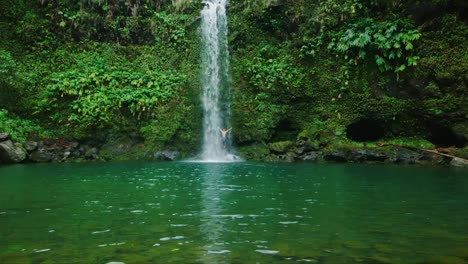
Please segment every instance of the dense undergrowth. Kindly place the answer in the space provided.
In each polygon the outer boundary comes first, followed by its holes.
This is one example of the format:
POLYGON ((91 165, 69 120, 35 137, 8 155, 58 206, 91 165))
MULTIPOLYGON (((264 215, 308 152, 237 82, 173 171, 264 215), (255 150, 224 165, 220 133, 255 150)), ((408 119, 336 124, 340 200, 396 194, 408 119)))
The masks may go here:
MULTIPOLYGON (((468 131, 465 99, 468 63, 466 5, 463 1, 359 1, 355 0, 299 1, 233 1, 229 5, 229 37, 232 83, 231 101, 234 142, 241 150, 260 144, 302 138, 318 144, 327 142, 328 146, 358 146, 364 142, 384 141, 427 148, 437 146, 457 146, 462 157, 468 131)), ((0 130, 8 132, 18 141, 25 141, 29 138, 57 138, 94 139, 102 143, 129 137, 143 143, 139 152, 154 149, 177 149, 190 156, 198 151, 201 132, 201 112, 199 108, 199 53, 198 18, 202 5, 196 1, 42 0, 8 1, 0 10, 0 130)))

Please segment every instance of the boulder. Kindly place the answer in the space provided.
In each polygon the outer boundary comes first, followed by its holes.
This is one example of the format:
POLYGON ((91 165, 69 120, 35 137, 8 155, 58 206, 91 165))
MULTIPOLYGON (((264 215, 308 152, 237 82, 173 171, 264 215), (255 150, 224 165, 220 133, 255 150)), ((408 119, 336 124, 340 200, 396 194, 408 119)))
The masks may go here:
POLYGON ((175 151, 158 151, 160 152, 156 152, 153 154, 153 158, 156 160, 165 161, 173 161, 177 159, 180 154, 179 152, 175 151))
POLYGON ((0 142, 7 141, 7 140, 11 140, 11 138, 10 134, 6 133, 0 133, 0 142))
POLYGON ((70 151, 65 151, 63 154, 62 162, 63 161, 64 161, 68 159, 70 157, 71 153, 70 151))
POLYGON ((23 146, 28 153, 30 153, 38 148, 38 142, 32 141, 28 141, 23 144, 23 146))
POLYGON ((322 152, 314 151, 316 152, 311 152, 306 154, 301 160, 303 161, 307 161, 311 162, 321 160, 322 158, 322 152))
POLYGON ((299 148, 303 148, 305 152, 313 151, 318 150, 318 148, 314 146, 311 142, 304 140, 299 140, 296 142, 296 146, 299 148))
POLYGON ((371 149, 358 149, 352 151, 352 160, 360 162, 369 161, 379 161, 381 162, 386 160, 387 156, 384 154, 371 149))
POLYGON ((391 162, 396 163, 411 164, 415 164, 424 156, 419 153, 411 150, 400 148, 396 148, 398 149, 395 149, 393 157, 390 160, 391 162))
POLYGON ((325 153, 324 158, 329 161, 340 162, 345 162, 348 160, 346 151, 342 149, 338 149, 327 153, 325 153))
POLYGON ((468 167, 468 161, 464 159, 458 158, 453 158, 450 163, 451 166, 458 167, 468 167))
POLYGON ((26 153, 22 148, 15 144, 10 140, 5 140, 7 141, 0 142, 0 162, 5 163, 15 163, 22 162, 26 157, 26 153))
POLYGON ((288 152, 288 153, 277 155, 277 157, 280 161, 293 162, 295 159, 295 154, 291 152, 288 152))
POLYGON ((70 149, 74 150, 75 149, 79 146, 79 143, 75 141, 73 142, 71 142, 69 146, 70 148, 70 149))
POLYGON ((99 152, 97 148, 95 147, 91 147, 85 146, 85 151, 84 155, 86 159, 96 159, 98 158, 98 154, 99 152))
POLYGON ((34 151, 28 157, 30 161, 37 162, 49 162, 55 159, 55 157, 54 153, 42 150, 43 149, 39 149, 34 151))

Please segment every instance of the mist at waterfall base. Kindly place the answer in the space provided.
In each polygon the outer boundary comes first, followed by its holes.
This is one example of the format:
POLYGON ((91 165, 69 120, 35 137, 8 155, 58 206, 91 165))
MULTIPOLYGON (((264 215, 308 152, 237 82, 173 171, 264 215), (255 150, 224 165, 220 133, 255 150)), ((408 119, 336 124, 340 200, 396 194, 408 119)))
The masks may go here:
POLYGON ((201 13, 201 36, 202 44, 201 59, 202 65, 201 80, 202 92, 201 97, 203 109, 203 140, 202 151, 197 161, 208 162, 228 162, 241 160, 237 156, 229 152, 228 147, 222 143, 220 129, 225 128, 229 125, 230 108, 229 101, 229 58, 227 40, 226 0, 212 0, 208 1, 204 1, 205 6, 201 13))

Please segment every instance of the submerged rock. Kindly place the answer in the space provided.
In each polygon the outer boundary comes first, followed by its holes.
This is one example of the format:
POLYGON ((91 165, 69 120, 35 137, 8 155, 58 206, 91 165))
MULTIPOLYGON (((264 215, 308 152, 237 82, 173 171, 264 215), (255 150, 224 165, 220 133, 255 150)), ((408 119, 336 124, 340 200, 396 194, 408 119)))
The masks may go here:
POLYGON ((24 161, 26 157, 26 152, 18 145, 20 144, 14 144, 11 140, 7 140, 0 143, 0 162, 5 163, 16 163, 24 161))

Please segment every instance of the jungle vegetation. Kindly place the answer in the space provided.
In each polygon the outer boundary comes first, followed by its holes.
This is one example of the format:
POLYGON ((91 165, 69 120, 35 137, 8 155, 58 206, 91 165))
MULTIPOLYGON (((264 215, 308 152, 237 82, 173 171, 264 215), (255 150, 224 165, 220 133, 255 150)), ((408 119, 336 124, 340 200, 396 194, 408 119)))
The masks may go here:
MULTIPOLYGON (((466 88, 468 73, 467 17, 468 3, 460 0, 399 1, 365 0, 275 0, 247 1, 231 0, 229 7, 229 44, 231 60, 231 101, 234 142, 240 149, 262 144, 302 138, 315 142, 333 142, 330 146, 380 141, 388 141, 418 145, 422 147, 455 146, 466 156, 466 138, 468 134, 466 88)), ((10 133, 15 140, 23 142, 31 138, 71 138, 83 140, 91 137, 101 143, 123 137, 138 139, 149 149, 178 149, 188 154, 197 152, 201 133, 201 113, 199 104, 199 13, 202 7, 201 1, 185 0, 3 0, 0 6, 0 130, 10 133)))

